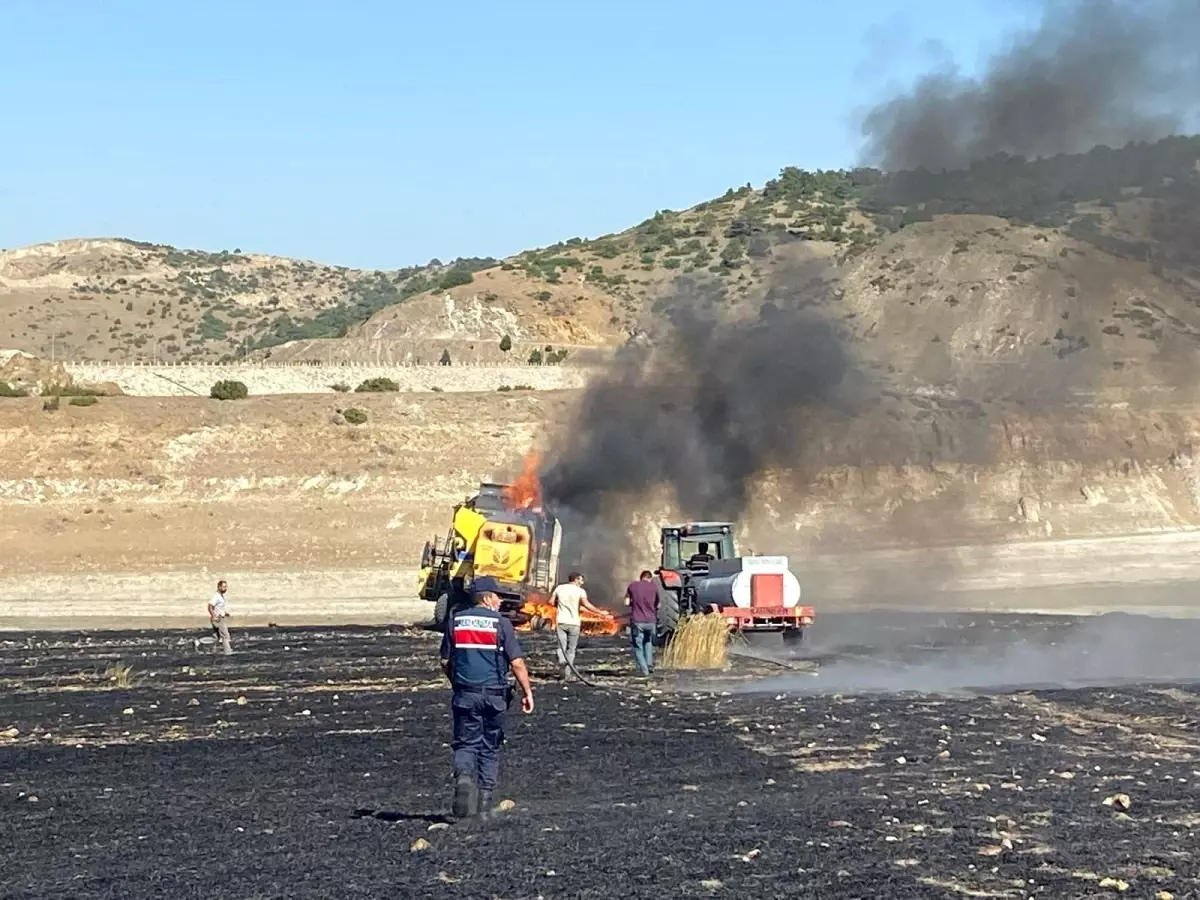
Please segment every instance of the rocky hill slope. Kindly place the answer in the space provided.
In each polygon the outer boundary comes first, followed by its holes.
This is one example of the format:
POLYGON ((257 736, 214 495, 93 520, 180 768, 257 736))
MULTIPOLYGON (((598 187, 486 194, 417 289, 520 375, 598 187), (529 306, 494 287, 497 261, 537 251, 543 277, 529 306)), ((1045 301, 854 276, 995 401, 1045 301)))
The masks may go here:
POLYGON ((203 252, 122 239, 76 239, 0 251, 0 345, 54 359, 208 361, 242 355, 254 349, 312 335, 335 336, 382 308, 433 287, 446 287, 471 280, 473 271, 495 260, 462 260, 385 272, 368 272, 290 259, 234 251, 203 252))
POLYGON ((510 359, 567 363, 604 354, 638 333, 661 327, 668 308, 689 307, 756 316, 764 304, 805 291, 800 272, 824 260, 839 299, 828 311, 919 378, 954 378, 979 363, 1074 356, 1087 349, 1111 371, 1128 372, 1191 352, 1197 333, 1200 272, 1200 138, 1176 138, 1030 162, 1001 155, 955 172, 880 172, 873 170, 810 172, 789 168, 758 190, 747 185, 683 211, 663 210, 627 231, 594 239, 574 238, 501 261, 474 259, 387 272, 366 272, 234 252, 206 253, 120 240, 73 241, 0 252, 1 345, 47 356, 118 360, 134 356, 203 361, 236 354, 279 360, 350 360, 375 363, 510 359))
POLYGON ((270 351, 285 359, 428 355, 449 341, 465 352, 499 359, 506 335, 522 356, 549 346, 620 346, 633 334, 661 327, 668 309, 681 307, 756 316, 764 303, 803 294, 814 261, 824 261, 838 301, 827 311, 888 356, 919 378, 950 379, 978 363, 1068 358, 1090 348, 1112 372, 1137 371, 1149 361, 1187 356, 1195 347, 1200 278, 1200 138, 1180 138, 1030 162, 1000 155, 956 173, 788 170, 756 191, 748 185, 685 211, 662 211, 630 230, 592 240, 576 238, 505 260, 464 285, 417 295, 402 304, 385 308, 340 340, 300 342, 270 351))

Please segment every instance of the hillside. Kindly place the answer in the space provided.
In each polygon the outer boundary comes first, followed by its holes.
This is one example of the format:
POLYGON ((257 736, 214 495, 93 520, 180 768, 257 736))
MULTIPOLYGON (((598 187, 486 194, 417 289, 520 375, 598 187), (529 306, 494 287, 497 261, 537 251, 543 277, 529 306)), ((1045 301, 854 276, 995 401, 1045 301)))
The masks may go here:
POLYGON ((663 210, 630 230, 592 240, 578 238, 517 255, 478 273, 472 283, 418 295, 381 311, 339 340, 302 341, 269 351, 278 360, 430 356, 449 344, 466 357, 502 358, 499 343, 506 334, 514 344, 513 356, 540 345, 618 347, 634 333, 661 328, 666 308, 682 303, 756 316, 763 303, 802 289, 798 274, 806 260, 827 260, 842 303, 830 314, 845 321, 882 358, 922 379, 954 378, 978 364, 1039 358, 1062 360, 1094 347, 1088 358, 1127 380, 1154 358, 1155 364, 1196 348, 1200 281, 1200 138, 1180 138, 1034 161, 1000 155, 959 172, 804 171, 790 167, 757 191, 747 185, 684 211, 663 210), (681 289, 679 275, 702 288, 681 289))
POLYGON ((306 341, 269 351, 275 360, 358 358, 367 351, 395 357, 412 352, 422 338, 435 337, 438 346, 457 343, 479 358, 500 358, 499 343, 507 334, 522 359, 535 349, 589 347, 613 348, 624 344, 632 334, 652 328, 679 275, 696 274, 720 280, 735 302, 761 302, 767 287, 767 273, 774 264, 804 258, 811 253, 832 257, 843 239, 850 245, 867 245, 878 233, 868 217, 857 214, 845 201, 835 198, 828 205, 819 197, 800 203, 805 215, 792 215, 793 203, 772 204, 748 186, 685 211, 662 211, 630 230, 593 240, 574 238, 552 246, 519 254, 477 274, 473 283, 423 294, 382 310, 341 340, 306 341))
POLYGON ((594 239, 574 238, 501 261, 476 259, 383 272, 366 272, 239 252, 208 253, 122 240, 76 240, 0 252, 0 310, 6 315, 0 345, 59 358, 205 360, 248 354, 255 358, 384 362, 466 360, 575 362, 624 344, 632 334, 662 327, 665 309, 682 302, 756 315, 764 302, 796 290, 796 267, 813 259, 830 261, 845 305, 829 313, 860 327, 851 330, 891 345, 884 354, 914 361, 916 375, 952 376, 981 360, 1012 359, 1042 347, 1059 356, 1099 347, 1107 365, 1135 369, 1152 351, 1188 346, 1194 340, 1200 265, 1200 138, 1179 138, 1034 161, 1001 155, 956 172, 804 171, 790 167, 758 190, 747 185, 683 211, 663 210, 627 231, 594 239), (679 275, 703 287, 680 293, 679 275))
MULTIPOLYGON (((812 307, 838 324, 869 392, 845 408, 796 405, 797 442, 753 471, 744 521, 746 546, 809 558, 826 552, 912 552, 916 586, 996 575, 931 567, 921 547, 1200 529, 1200 491, 1193 454, 1200 430, 1194 363, 1200 334, 1192 196, 1200 141, 1181 140, 1094 154, 1109 163, 1107 181, 1079 159, 987 164, 973 175, 786 172, 759 190, 744 188, 685 212, 662 212, 619 236, 566 242, 468 272, 479 261, 380 276, 235 254, 216 259, 118 241, 71 243, 4 254, 5 285, 56 295, 75 284, 107 284, 45 307, 124 318, 126 303, 156 305, 149 342, 163 317, 211 314, 257 346, 287 335, 345 332, 345 336, 264 346, 253 354, 316 359, 528 358, 536 350, 566 366, 623 345, 632 333, 668 330, 678 305, 769 322, 782 306, 812 307), (242 281, 215 300, 181 288, 180 272, 308 283, 323 307, 281 299, 264 322, 242 281), (415 289, 444 278, 437 291, 415 289)), ((200 397, 115 397, 49 410, 35 397, 0 400, 0 449, 11 462, 0 484, 0 508, 12 532, 1 575, 11 596, 58 596, 68 583, 83 596, 106 590, 111 572, 146 579, 138 585, 207 583, 213 571, 326 573, 344 596, 358 596, 362 571, 388 596, 409 597, 411 569, 424 541, 446 529, 450 507, 482 478, 507 477, 530 447, 569 446, 568 437, 594 431, 576 418, 589 393, 573 390, 437 390, 424 372, 414 373, 428 394, 267 396, 226 404, 200 397), (335 410, 351 402, 367 411, 367 423, 352 427, 335 410)), ((661 517, 675 517, 660 480, 635 493, 634 530, 647 536, 661 517)), ((875 575, 863 575, 856 566, 829 563, 830 577, 859 579, 845 591, 896 589, 898 576, 886 561, 875 575)), ((622 410, 644 395, 635 380, 607 410, 624 439, 622 410)), ((738 372, 700 355, 717 393, 738 372)), ((236 350, 226 338, 191 347, 194 358, 236 350)), ((688 384, 669 383, 670 401, 694 408, 688 384)), ((764 408, 773 416, 789 395, 768 392, 764 408)), ((766 382, 797 370, 766 365, 766 382)), ((786 356, 796 334, 772 350, 786 356)))
POLYGON ((471 281, 473 271, 491 264, 494 260, 466 260, 384 272, 368 272, 290 259, 231 251, 213 253, 120 239, 79 239, 0 251, 0 346, 58 359, 213 361, 301 337, 338 335, 382 308, 433 287, 471 281))

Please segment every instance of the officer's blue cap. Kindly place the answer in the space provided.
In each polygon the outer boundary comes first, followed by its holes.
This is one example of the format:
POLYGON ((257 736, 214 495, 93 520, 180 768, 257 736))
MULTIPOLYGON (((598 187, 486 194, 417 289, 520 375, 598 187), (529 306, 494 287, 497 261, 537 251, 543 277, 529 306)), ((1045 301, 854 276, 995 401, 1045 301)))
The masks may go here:
POLYGON ((470 587, 470 592, 472 596, 477 596, 484 593, 493 592, 499 593, 500 589, 498 582, 492 576, 483 576, 472 581, 470 587))

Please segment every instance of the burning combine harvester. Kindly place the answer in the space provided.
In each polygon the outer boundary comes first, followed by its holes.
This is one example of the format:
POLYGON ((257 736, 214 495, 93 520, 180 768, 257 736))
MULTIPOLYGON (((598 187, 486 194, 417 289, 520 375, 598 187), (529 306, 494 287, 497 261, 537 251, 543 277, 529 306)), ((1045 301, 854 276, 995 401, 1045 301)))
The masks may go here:
MULTIPOLYGON (((470 583, 476 577, 491 576, 501 587, 501 613, 512 620, 520 631, 555 627, 556 615, 549 599, 557 583, 562 537, 561 522, 543 508, 536 468, 537 457, 530 457, 520 477, 510 485, 482 482, 476 495, 455 506, 452 527, 443 543, 436 538, 424 545, 417 591, 423 599, 434 602, 434 625, 441 631, 452 614, 467 603, 470 583)), ((622 620, 615 618, 600 619, 582 613, 582 632, 586 634, 611 634, 621 630, 622 620)))

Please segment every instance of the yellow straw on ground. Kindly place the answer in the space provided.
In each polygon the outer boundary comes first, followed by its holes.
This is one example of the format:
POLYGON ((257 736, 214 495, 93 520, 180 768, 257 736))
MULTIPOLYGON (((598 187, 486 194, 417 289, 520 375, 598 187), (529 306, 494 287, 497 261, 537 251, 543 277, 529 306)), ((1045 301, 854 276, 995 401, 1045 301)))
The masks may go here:
POLYGON ((720 669, 726 666, 729 635, 727 623, 722 615, 694 615, 681 620, 671 641, 664 650, 661 663, 663 667, 673 669, 720 669))

